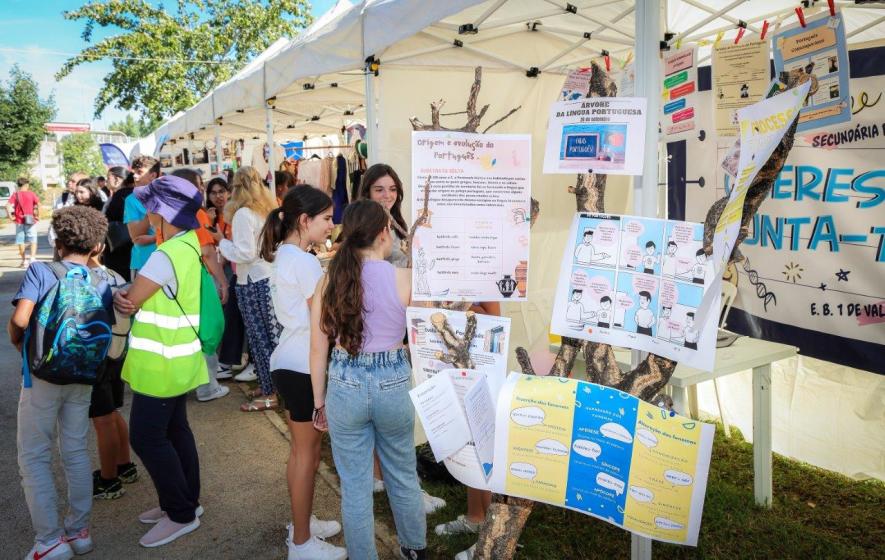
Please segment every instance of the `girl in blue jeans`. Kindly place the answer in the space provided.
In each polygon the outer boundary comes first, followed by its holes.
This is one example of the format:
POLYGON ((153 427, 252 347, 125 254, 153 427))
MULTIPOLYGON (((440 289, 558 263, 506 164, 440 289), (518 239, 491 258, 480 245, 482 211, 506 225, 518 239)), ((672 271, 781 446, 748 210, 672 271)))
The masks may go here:
POLYGON ((343 220, 342 243, 312 301, 310 367, 314 399, 314 423, 317 428, 330 431, 334 462, 341 481, 345 543, 351 560, 376 559, 373 511, 373 448, 378 453, 399 539, 401 557, 411 560, 425 559, 426 523, 422 496, 418 481, 414 448, 414 413, 408 393, 411 388, 411 368, 402 345, 406 329, 406 306, 410 303, 411 284, 410 269, 397 269, 385 260, 393 249, 389 215, 378 202, 362 200, 347 206, 343 220), (329 342, 335 342, 329 358, 329 342), (325 378, 328 367, 328 392, 325 378))

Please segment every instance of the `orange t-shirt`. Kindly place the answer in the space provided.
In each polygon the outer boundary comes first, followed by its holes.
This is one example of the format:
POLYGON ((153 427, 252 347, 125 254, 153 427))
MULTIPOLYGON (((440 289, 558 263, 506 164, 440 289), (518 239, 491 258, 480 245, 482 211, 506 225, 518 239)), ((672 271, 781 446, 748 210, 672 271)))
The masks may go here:
MULTIPOLYGON (((204 209, 199 209, 196 214, 196 218, 200 225, 195 231, 201 247, 217 245, 212 235, 206 228, 212 226, 211 221, 207 213, 204 209)), ((158 246, 164 242, 161 231, 156 231, 156 242, 158 246)))

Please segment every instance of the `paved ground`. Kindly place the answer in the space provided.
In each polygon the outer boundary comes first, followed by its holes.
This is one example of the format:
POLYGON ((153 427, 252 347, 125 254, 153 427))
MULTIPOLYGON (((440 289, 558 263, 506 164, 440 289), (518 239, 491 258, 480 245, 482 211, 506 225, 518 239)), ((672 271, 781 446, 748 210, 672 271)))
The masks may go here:
MULTIPOLYGON (((285 526, 290 517, 285 471, 288 443, 278 429, 282 425, 263 413, 242 414, 237 407, 246 400, 236 385, 232 387, 231 395, 206 404, 192 400, 189 406, 189 418, 199 446, 202 480, 202 503, 206 510, 200 529, 170 545, 152 550, 141 548, 136 542, 147 528, 136 520, 137 514, 156 505, 156 495, 147 473, 136 483, 126 486, 127 494, 115 501, 95 501, 93 511, 93 536, 97 549, 87 557, 97 559, 199 559, 285 558, 285 526)), ((33 535, 18 473, 15 438, 17 401, 20 389, 20 356, 5 339, 0 342, 0 478, 0 502, 3 508, 3 537, 0 541, 0 559, 23 558, 32 544, 33 535)), ((0 320, 5 326, 11 313, 10 301, 23 275, 14 243, 14 230, 8 225, 0 230, 0 320)), ((317 478, 315 512, 323 519, 340 518, 338 489, 332 476, 317 478)), ((42 223, 40 259, 49 261, 50 255, 42 223)), ((98 468, 94 434, 90 434, 94 468, 98 468)), ((383 557, 389 556, 389 549, 379 539, 378 548, 383 557)), ((64 488, 64 481, 55 456, 59 488, 64 488)), ((379 525, 379 532, 389 544, 389 529, 379 525)), ((130 400, 127 394, 124 416, 128 417, 130 400)), ((342 546, 340 536, 330 541, 342 546)))

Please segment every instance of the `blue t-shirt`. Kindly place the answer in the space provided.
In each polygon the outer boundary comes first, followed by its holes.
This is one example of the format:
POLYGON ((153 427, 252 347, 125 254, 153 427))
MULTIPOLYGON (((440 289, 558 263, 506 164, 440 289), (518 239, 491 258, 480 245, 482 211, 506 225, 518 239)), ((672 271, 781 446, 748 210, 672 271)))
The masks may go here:
MULTIPOLYGON (((124 223, 128 223, 144 219, 147 215, 144 205, 134 196, 129 196, 125 199, 124 206, 124 223)), ((144 245, 133 244, 130 262, 130 268, 139 271, 156 248, 156 244, 144 245)), ((148 234, 153 236, 154 232, 153 229, 149 227, 148 234)))
MULTIPOLYGON (((20 286, 12 301, 14 306, 22 299, 26 299, 38 304, 57 283, 57 278, 47 263, 39 262, 32 262, 28 268, 20 286)), ((98 286, 98 290, 101 295, 103 303, 112 318, 114 317, 113 298, 110 284, 107 281, 104 272, 99 269, 97 272, 102 279, 98 286)), ((69 269, 80 265, 66 261, 62 262, 69 269)), ((90 269, 90 273, 95 274, 96 272, 90 269)))

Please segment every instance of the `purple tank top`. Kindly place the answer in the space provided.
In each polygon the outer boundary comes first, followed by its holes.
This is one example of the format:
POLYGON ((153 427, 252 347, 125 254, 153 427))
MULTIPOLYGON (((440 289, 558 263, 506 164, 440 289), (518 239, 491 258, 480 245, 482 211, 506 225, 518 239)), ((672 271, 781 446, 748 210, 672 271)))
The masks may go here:
POLYGON ((362 269, 364 336, 361 351, 366 353, 387 351, 398 348, 402 345, 406 330, 406 309, 399 298, 396 287, 396 268, 387 261, 368 260, 363 262, 362 269))

